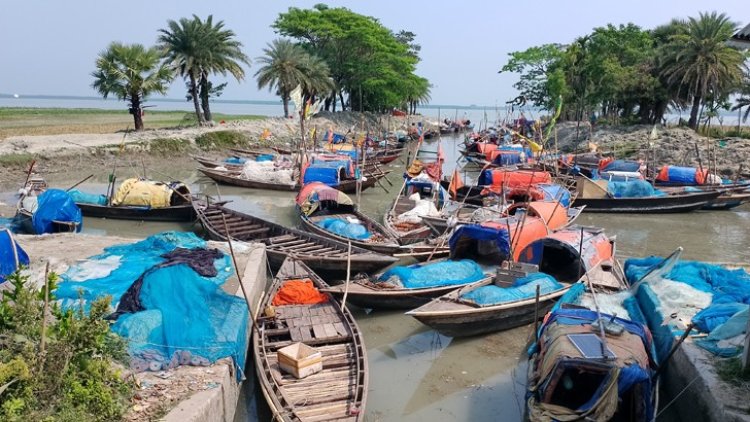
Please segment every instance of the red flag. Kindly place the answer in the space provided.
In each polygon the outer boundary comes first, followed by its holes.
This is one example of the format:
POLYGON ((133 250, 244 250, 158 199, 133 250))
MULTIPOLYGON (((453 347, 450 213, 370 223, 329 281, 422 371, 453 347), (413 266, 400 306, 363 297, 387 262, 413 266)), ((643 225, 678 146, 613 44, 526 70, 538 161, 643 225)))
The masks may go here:
POLYGON ((457 198, 457 190, 464 186, 463 180, 461 178, 459 174, 458 169, 454 169, 454 170, 448 190, 454 200, 457 198))
POLYGON ((442 145, 439 141, 437 152, 437 160, 440 162, 445 161, 445 157, 444 152, 442 146, 442 145))

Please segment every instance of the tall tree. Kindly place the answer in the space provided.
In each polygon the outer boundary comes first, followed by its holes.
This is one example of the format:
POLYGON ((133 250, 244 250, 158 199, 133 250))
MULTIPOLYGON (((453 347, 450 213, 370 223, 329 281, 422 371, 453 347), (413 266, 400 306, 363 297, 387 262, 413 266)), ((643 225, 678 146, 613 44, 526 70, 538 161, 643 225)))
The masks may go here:
POLYGON ((262 64, 255 74, 259 90, 267 87, 271 90, 275 90, 282 99, 285 116, 289 116, 289 107, 290 93, 300 84, 308 97, 330 91, 333 86, 328 73, 328 67, 322 60, 309 54, 300 46, 287 39, 275 39, 263 49, 264 55, 255 59, 262 64))
POLYGON ((224 28, 223 20, 214 24, 212 14, 208 16, 205 22, 194 14, 191 19, 182 18, 178 21, 168 20, 166 29, 160 29, 158 41, 166 62, 176 70, 188 83, 188 98, 192 101, 199 124, 204 125, 211 120, 209 100, 212 90, 212 85, 209 80, 209 75, 218 73, 223 75, 232 74, 238 81, 244 78, 243 64, 250 65, 248 57, 241 50, 242 44, 236 40, 234 32, 224 28))
POLYGON ((111 94, 115 95, 118 99, 128 101, 129 105, 129 112, 133 115, 135 130, 139 131, 144 129, 142 114, 142 108, 147 96, 153 93, 165 94, 169 83, 173 77, 173 72, 165 65, 159 63, 161 58, 158 48, 147 48, 140 44, 129 45, 113 42, 103 51, 99 55, 96 61, 96 70, 91 74, 95 79, 92 85, 105 99, 111 94))
POLYGON ((717 98, 736 87, 742 80, 744 57, 737 49, 727 46, 726 42, 733 34, 737 25, 724 14, 712 13, 700 13, 698 18, 691 17, 685 24, 684 30, 672 35, 662 50, 663 65, 662 74, 670 85, 677 86, 693 99, 688 124, 693 130, 697 128, 700 108, 706 98, 710 96, 717 98))

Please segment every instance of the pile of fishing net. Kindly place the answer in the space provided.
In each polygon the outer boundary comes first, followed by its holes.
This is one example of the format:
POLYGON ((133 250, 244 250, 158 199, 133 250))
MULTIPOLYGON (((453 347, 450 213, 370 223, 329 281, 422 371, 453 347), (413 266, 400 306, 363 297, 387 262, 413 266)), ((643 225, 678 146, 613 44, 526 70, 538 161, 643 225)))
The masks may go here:
POLYGON ((273 161, 254 161, 248 160, 243 164, 243 168, 241 172, 241 177, 247 180, 270 183, 294 185, 295 181, 293 179, 294 171, 291 167, 286 169, 277 167, 273 161))
POLYGON ((551 276, 544 273, 532 273, 527 276, 517 279, 511 287, 501 287, 494 285, 483 286, 466 293, 460 296, 461 300, 481 306, 489 306, 532 298, 536 297, 536 289, 538 285, 540 289, 540 296, 548 294, 562 289, 564 286, 558 282, 551 276))
POLYGON ((424 288, 437 287, 451 285, 462 285, 478 281, 485 277, 481 267, 475 262, 471 260, 462 260, 458 261, 449 260, 426 264, 417 264, 409 266, 399 266, 392 268, 384 273, 379 279, 379 281, 407 288, 424 288))
POLYGON ((102 194, 94 194, 81 191, 77 189, 72 189, 68 192, 71 197, 75 203, 91 204, 98 205, 107 205, 107 197, 102 194))
POLYGON ((644 180, 630 180, 621 182, 611 181, 606 185, 608 186, 607 190, 614 198, 634 198, 660 196, 664 196, 665 193, 655 188, 648 182, 644 180))
POLYGON ((192 233, 165 232, 151 236, 139 242, 108 247, 103 253, 71 267, 62 277, 62 281, 54 293, 59 300, 63 309, 89 309, 92 300, 111 295, 115 311, 109 318, 115 320, 112 330, 127 340, 131 367, 136 371, 161 371, 181 365, 207 365, 221 358, 232 357, 239 369, 244 368, 246 348, 248 313, 244 299, 224 292, 222 286, 233 273, 230 257, 217 250, 206 248, 206 243, 192 233))
POLYGON ((339 218, 328 217, 315 223, 319 226, 319 227, 343 237, 359 240, 365 240, 371 238, 372 234, 368 231, 366 227, 358 221, 349 221, 339 218))

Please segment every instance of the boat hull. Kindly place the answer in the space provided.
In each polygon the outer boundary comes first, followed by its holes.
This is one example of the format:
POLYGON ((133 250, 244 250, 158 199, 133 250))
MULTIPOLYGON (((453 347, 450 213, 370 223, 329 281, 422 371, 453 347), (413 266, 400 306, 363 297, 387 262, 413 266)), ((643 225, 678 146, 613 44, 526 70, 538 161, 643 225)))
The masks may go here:
POLYGON ((88 217, 146 221, 193 221, 195 218, 195 213, 191 204, 180 205, 161 208, 134 207, 124 206, 104 206, 92 204, 76 203, 83 215, 88 217))
POLYGON ((585 206, 585 212, 616 213, 679 213, 688 212, 700 209, 720 195, 720 192, 706 192, 683 195, 668 195, 657 197, 635 198, 576 198, 573 204, 575 206, 585 206))

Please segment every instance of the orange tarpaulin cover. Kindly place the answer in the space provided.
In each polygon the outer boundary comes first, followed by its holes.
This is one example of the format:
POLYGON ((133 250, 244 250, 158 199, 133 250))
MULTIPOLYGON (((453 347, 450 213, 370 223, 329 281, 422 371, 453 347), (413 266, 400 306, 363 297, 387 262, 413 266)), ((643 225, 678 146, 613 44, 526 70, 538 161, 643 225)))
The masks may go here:
POLYGON ((272 302, 273 306, 292 305, 311 304, 326 303, 328 300, 327 296, 317 290, 310 279, 292 280, 286 281, 273 298, 272 302))
POLYGON ((511 249, 513 253, 513 259, 518 261, 523 250, 531 243, 542 238, 546 237, 549 233, 548 227, 541 218, 528 216, 528 217, 519 221, 514 221, 509 224, 500 222, 487 222, 481 223, 482 226, 508 230, 511 241, 511 249))
POLYGON ((477 146, 478 151, 484 155, 487 160, 492 160, 492 155, 495 150, 497 150, 498 146, 499 145, 488 143, 478 143, 477 146))
POLYGON ((514 171, 500 170, 492 170, 492 184, 488 186, 482 191, 482 195, 487 195, 490 191, 497 194, 501 193, 502 188, 508 188, 527 187, 542 183, 551 183, 552 179, 550 173, 543 171, 534 171, 518 170, 514 171))

